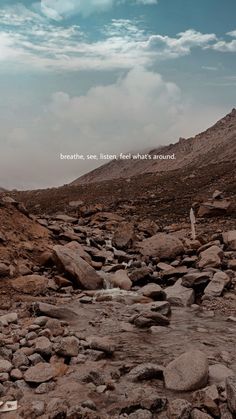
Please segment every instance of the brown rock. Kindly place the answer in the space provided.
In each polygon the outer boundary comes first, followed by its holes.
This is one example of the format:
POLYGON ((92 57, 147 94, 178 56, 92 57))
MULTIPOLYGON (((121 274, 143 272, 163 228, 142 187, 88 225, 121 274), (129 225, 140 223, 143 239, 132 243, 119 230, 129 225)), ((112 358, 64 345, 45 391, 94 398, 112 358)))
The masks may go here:
POLYGON ((126 222, 121 222, 115 232, 112 241, 113 246, 119 249, 127 248, 128 247, 132 244, 134 237, 134 227, 132 223, 126 222))
POLYGON ((137 245, 142 255, 146 256, 157 257, 161 259, 171 259, 184 252, 184 248, 182 243, 179 239, 172 235, 163 233, 158 233, 150 238, 144 240, 137 245))
POLYGON ((55 371, 51 365, 47 363, 39 363, 34 366, 31 367, 25 372, 24 377, 25 381, 31 383, 41 383, 46 382, 50 380, 55 377, 55 371))
POLYGON ((26 275, 17 278, 13 280, 11 280, 11 284, 12 288, 19 292, 27 294, 36 295, 42 294, 43 292, 44 294, 47 289, 48 285, 48 280, 46 277, 38 275, 26 275))
POLYGON ((76 284, 80 287, 87 289, 95 289, 102 288, 103 282, 102 278, 98 275, 94 269, 84 260, 80 256, 80 251, 76 250, 69 249, 68 247, 58 245, 53 248, 56 265, 57 265, 59 269, 64 271, 71 275, 76 284))

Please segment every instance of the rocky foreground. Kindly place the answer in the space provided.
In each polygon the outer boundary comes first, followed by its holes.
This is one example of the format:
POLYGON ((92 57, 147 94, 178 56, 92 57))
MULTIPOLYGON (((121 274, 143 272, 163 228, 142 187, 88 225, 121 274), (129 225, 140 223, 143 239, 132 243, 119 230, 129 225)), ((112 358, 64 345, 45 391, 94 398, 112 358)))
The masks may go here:
MULTIPOLYGON (((236 319, 236 233, 231 222, 205 222, 203 218, 198 219, 196 240, 191 239, 191 226, 186 222, 161 227, 147 217, 135 222, 117 213, 95 205, 93 210, 75 211, 74 217, 65 213, 41 217, 30 216, 25 207, 6 195, 0 199, 0 328, 0 414, 7 419, 17 418, 68 419, 84 418, 99 419, 152 419, 201 419, 214 418, 231 419, 236 417, 236 364, 235 341, 236 319), (10 401, 17 401, 13 411, 8 411, 10 401)), ((204 209, 212 212, 212 202, 204 209)))

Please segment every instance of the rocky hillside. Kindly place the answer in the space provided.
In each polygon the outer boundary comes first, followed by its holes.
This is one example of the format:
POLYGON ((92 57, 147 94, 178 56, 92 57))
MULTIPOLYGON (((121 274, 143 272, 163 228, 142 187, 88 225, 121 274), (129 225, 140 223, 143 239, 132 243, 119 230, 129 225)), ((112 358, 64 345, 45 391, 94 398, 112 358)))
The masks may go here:
POLYGON ((71 185, 76 185, 120 178, 127 178, 138 175, 142 173, 149 173, 166 172, 190 167, 194 168, 198 168, 214 164, 230 162, 236 162, 236 109, 227 115, 210 128, 196 136, 188 139, 181 138, 178 143, 156 149, 150 151, 150 155, 175 155, 175 160, 115 160, 98 168, 87 174, 75 180, 71 185))

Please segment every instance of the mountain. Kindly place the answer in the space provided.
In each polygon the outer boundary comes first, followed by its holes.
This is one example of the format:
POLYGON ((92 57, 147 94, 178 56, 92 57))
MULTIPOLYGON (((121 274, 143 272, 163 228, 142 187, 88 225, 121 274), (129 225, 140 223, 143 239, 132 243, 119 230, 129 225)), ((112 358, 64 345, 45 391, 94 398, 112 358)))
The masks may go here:
POLYGON ((0 188, 0 193, 5 192, 6 192, 6 189, 5 189, 1 187, 0 188))
POLYGON ((123 178, 129 178, 144 173, 148 173, 167 172, 188 167, 197 168, 219 163, 236 161, 236 109, 233 109, 230 113, 220 120, 210 128, 194 137, 188 139, 180 138, 177 143, 151 150, 149 154, 153 157, 149 160, 114 160, 80 177, 71 183, 71 185, 78 185, 104 181, 109 180, 123 178), (158 160, 154 160, 153 155, 174 155, 176 159, 158 160))

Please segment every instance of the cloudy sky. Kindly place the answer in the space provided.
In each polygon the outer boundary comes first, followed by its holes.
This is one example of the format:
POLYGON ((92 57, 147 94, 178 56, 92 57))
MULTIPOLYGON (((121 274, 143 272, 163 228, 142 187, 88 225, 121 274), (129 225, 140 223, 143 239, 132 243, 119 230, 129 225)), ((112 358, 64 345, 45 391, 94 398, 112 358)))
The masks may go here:
POLYGON ((56 186, 69 182, 94 167, 95 163, 86 161, 60 161, 60 153, 66 154, 113 153, 146 149, 176 141, 181 136, 188 137, 208 127, 236 106, 236 0, 109 0, 1 0, 0 11, 0 186, 23 189, 56 186))

